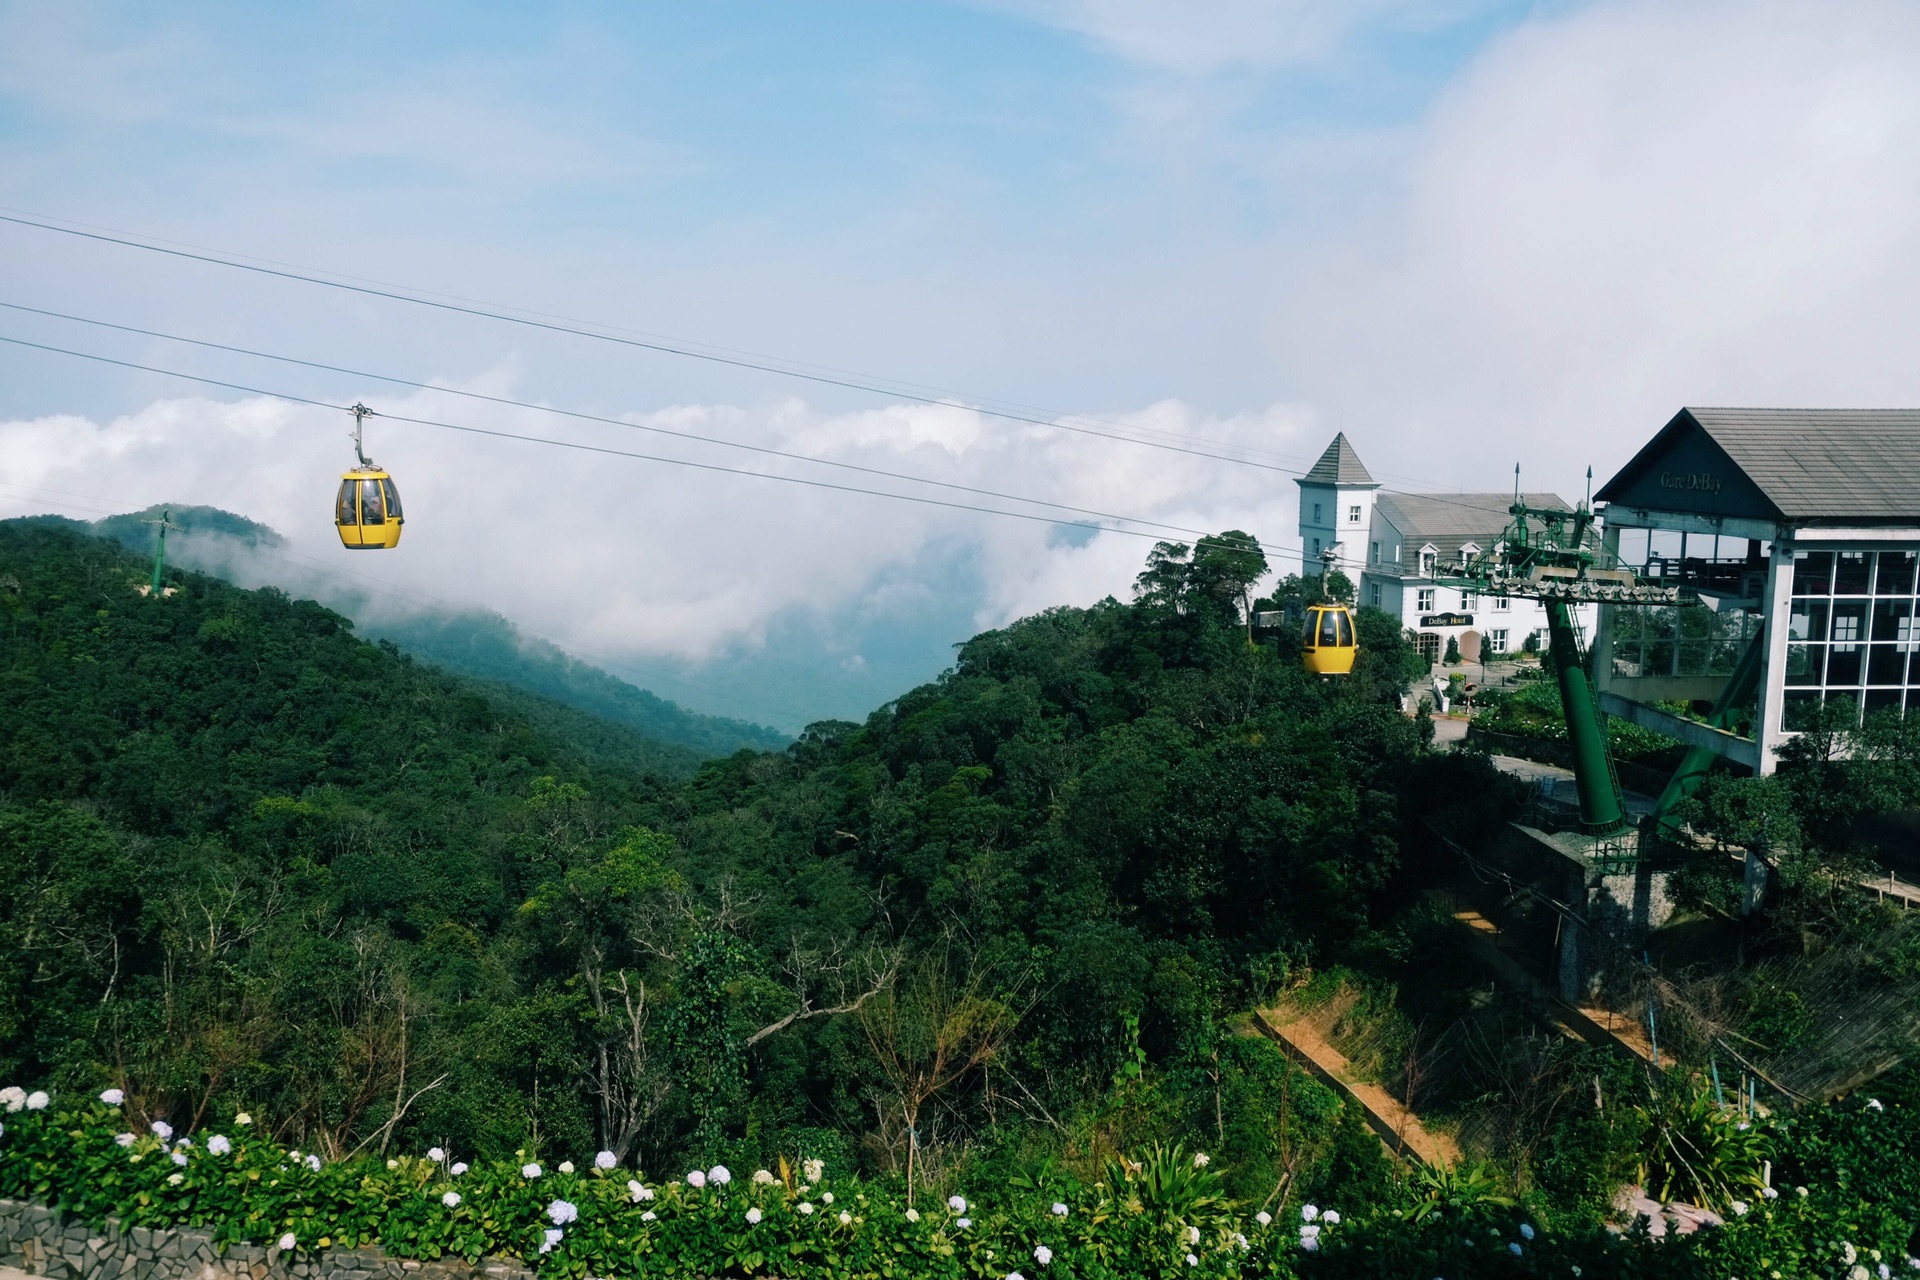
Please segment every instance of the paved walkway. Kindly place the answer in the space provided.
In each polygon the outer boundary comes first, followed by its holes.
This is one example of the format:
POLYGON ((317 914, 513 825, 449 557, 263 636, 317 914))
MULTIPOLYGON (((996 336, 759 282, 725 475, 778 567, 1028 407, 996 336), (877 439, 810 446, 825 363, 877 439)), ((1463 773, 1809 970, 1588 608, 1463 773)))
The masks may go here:
POLYGON ((1254 1025, 1324 1082, 1360 1105, 1369 1124, 1396 1153, 1403 1149, 1428 1166, 1450 1167, 1461 1159, 1460 1147, 1449 1135, 1428 1130, 1412 1112, 1377 1085, 1358 1076, 1348 1059, 1329 1043, 1310 1019, 1286 1010, 1255 1010, 1254 1025))

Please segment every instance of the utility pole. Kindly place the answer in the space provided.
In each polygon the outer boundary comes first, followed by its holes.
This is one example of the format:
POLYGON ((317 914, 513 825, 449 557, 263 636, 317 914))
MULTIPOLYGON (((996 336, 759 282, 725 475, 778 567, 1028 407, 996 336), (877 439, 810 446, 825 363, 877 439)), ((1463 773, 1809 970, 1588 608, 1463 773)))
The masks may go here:
POLYGON ((156 527, 156 546, 150 593, 156 599, 161 595, 162 589, 166 532, 170 525, 170 509, 166 509, 159 521, 151 521, 156 527))

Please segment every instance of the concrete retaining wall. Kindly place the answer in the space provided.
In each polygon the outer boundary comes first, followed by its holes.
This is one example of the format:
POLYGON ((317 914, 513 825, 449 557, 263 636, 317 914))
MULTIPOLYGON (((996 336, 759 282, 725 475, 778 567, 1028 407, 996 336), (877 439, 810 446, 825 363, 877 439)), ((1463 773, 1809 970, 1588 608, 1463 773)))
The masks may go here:
POLYGON ((210 1232, 185 1229, 124 1228, 112 1218, 104 1229, 96 1229, 61 1212, 35 1204, 0 1200, 0 1264, 56 1280, 535 1280, 535 1273, 517 1261, 490 1260, 472 1268, 460 1260, 426 1262, 391 1258, 377 1249, 337 1250, 283 1254, 277 1249, 256 1245, 216 1245, 210 1232))

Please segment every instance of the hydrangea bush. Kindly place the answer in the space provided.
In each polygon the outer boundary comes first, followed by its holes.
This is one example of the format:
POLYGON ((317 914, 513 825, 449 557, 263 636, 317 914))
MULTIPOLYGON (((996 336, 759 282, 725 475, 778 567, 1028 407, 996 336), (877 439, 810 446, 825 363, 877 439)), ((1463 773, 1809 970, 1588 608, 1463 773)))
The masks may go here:
POLYGON ((1162 1152, 1162 1174, 1186 1162, 1174 1208, 1148 1176, 1041 1194, 925 1197, 912 1209, 895 1187, 840 1178, 815 1159, 783 1178, 763 1169, 738 1178, 721 1165, 661 1181, 622 1168, 610 1153, 549 1167, 521 1152, 511 1160, 462 1162, 437 1147, 420 1156, 329 1160, 266 1139, 243 1113, 205 1133, 178 1135, 163 1121, 139 1128, 126 1120, 117 1089, 84 1102, 0 1089, 0 1196, 56 1205, 88 1222, 207 1229, 219 1242, 254 1242, 285 1252, 374 1245, 406 1258, 520 1256, 549 1278, 783 1276, 793 1280, 913 1277, 1036 1280, 1279 1278, 1317 1280, 1391 1276, 1479 1277, 1664 1278, 1920 1280, 1909 1246, 1920 1219, 1920 1106, 1867 1100, 1807 1112, 1769 1126, 1780 1173, 1797 1180, 1737 1203, 1726 1227, 1658 1244, 1639 1231, 1548 1231, 1505 1202, 1378 1210, 1352 1221, 1319 1204, 1246 1214, 1192 1179, 1214 1179, 1205 1161, 1162 1152))

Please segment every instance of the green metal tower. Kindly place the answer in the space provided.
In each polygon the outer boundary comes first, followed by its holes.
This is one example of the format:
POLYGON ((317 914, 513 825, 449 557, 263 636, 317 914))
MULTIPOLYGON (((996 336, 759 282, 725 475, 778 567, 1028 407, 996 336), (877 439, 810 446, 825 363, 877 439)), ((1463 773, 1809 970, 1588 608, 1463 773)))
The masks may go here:
POLYGON ((1580 828, 1589 835, 1604 836, 1623 830, 1628 824, 1584 647, 1570 606, 1584 602, 1641 605, 1675 605, 1695 602, 1692 591, 1645 582, 1628 569, 1604 565, 1605 555, 1593 534, 1594 516, 1588 499, 1573 511, 1528 506, 1519 491, 1516 467, 1516 490, 1508 528, 1491 550, 1472 559, 1444 582, 1486 595, 1541 599, 1548 617, 1550 659, 1557 681, 1572 754, 1580 803, 1580 828))
POLYGON ((158 521, 148 521, 156 526, 156 546, 153 571, 151 580, 150 595, 155 598, 160 598, 162 591, 166 534, 170 526, 170 509, 166 509, 158 521))

